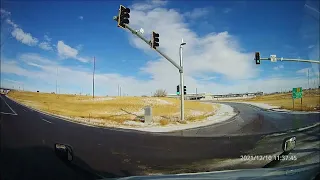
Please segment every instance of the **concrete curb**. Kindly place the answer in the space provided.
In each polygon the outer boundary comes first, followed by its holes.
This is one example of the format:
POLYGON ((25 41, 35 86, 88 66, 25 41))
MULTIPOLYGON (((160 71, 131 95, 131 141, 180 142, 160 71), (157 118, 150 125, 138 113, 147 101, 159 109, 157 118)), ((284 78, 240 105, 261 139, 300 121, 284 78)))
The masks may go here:
POLYGON ((266 109, 266 110, 274 112, 284 113, 293 114, 291 113, 298 114, 320 114, 320 112, 316 111, 294 111, 283 109, 278 109, 274 108, 276 109, 266 109))

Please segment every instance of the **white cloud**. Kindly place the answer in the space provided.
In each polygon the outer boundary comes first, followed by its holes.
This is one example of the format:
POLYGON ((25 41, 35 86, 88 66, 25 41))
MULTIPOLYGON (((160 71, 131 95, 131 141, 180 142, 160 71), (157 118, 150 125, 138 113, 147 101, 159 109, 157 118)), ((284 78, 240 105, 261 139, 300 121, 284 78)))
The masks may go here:
POLYGON ((272 69, 276 70, 279 70, 284 68, 284 66, 282 65, 278 65, 280 66, 276 66, 272 69))
POLYGON ((132 5, 132 7, 133 9, 143 11, 153 9, 157 7, 165 6, 167 3, 167 1, 161 0, 146 0, 145 2, 141 3, 136 3, 132 5))
POLYGON ((1 18, 4 17, 12 15, 11 14, 11 12, 7 11, 6 10, 1 8, 0 10, 1 18))
POLYGON ((58 41, 57 46, 57 48, 59 56, 63 57, 64 58, 76 58, 77 54, 78 54, 78 50, 75 49, 67 45, 62 41, 58 41))
POLYGON ((8 88, 12 88, 24 90, 25 88, 25 86, 23 82, 19 81, 17 81, 9 79, 2 79, 1 77, 1 87, 8 88))
POLYGON ((41 42, 39 45, 40 48, 46 50, 52 50, 53 49, 50 44, 51 43, 45 42, 41 42))
POLYGON ((45 41, 38 44, 38 41, 39 43, 38 39, 32 36, 31 33, 27 33, 22 30, 16 23, 14 23, 11 19, 7 18, 6 21, 7 23, 13 27, 13 29, 11 33, 12 36, 22 43, 27 45, 32 46, 38 45, 41 49, 46 50, 53 50, 53 49, 50 43, 51 39, 48 35, 44 35, 44 39, 45 41))
POLYGON ((81 62, 85 63, 90 61, 91 60, 87 57, 77 57, 76 59, 80 61, 81 62))
POLYGON ((6 18, 6 22, 13 27, 13 29, 11 33, 12 36, 22 43, 30 46, 34 46, 37 45, 38 41, 38 39, 34 37, 29 33, 24 32, 21 28, 18 27, 18 25, 8 18, 7 20, 6 18))
POLYGON ((218 78, 215 76, 205 76, 207 77, 202 77, 201 80, 204 81, 214 80, 218 78))
POLYGON ((53 65, 57 65, 57 63, 56 62, 43 57, 38 54, 34 53, 26 53, 21 55, 20 54, 19 59, 26 63, 36 63, 48 65, 52 66, 53 65))
POLYGON ((45 34, 43 38, 44 38, 44 41, 40 43, 38 44, 40 45, 38 45, 41 49, 50 51, 53 50, 51 42, 52 38, 51 38, 47 35, 45 34))
POLYGON ((58 55, 63 58, 71 58, 79 60, 81 62, 89 62, 89 59, 85 57, 79 57, 78 55, 79 51, 77 49, 73 48, 66 44, 62 41, 58 41, 57 45, 58 55))
MULTIPOLYGON (((130 23, 133 28, 138 28, 143 27, 147 33, 154 30, 160 34, 160 49, 178 63, 179 55, 178 56, 179 45, 181 42, 181 38, 183 38, 187 44, 184 48, 184 64, 186 80, 190 79, 190 81, 196 82, 192 75, 196 74, 217 73, 232 79, 238 79, 254 77, 257 71, 252 60, 253 53, 243 53, 239 44, 233 36, 227 32, 218 32, 209 34, 203 37, 200 36, 190 29, 189 30, 188 25, 184 20, 180 13, 173 9, 157 8, 149 10, 142 10, 136 5, 131 10, 131 18, 130 23)), ((148 62, 146 66, 141 69, 144 72, 148 73, 157 80, 162 80, 165 82, 173 77, 177 77, 177 78, 172 79, 178 81, 177 70, 167 61, 158 59, 160 60, 148 62), (166 69, 166 75, 163 75, 163 69, 166 69)), ((133 34, 128 34, 130 40, 134 47, 147 51, 151 51, 149 47, 139 39, 131 35, 133 34)))
POLYGON ((295 72, 298 74, 304 74, 305 76, 309 76, 310 77, 314 76, 319 78, 319 71, 313 71, 313 68, 311 67, 309 68, 304 68, 297 71, 295 72))
POLYGON ((26 33, 20 28, 14 28, 14 29, 11 33, 13 37, 14 37, 19 41, 24 44, 31 46, 33 46, 37 44, 38 43, 38 39, 33 37, 32 36, 30 33, 26 33))
POLYGON ((195 19, 202 17, 208 14, 209 10, 206 8, 197 8, 193 9, 191 12, 187 12, 183 15, 188 18, 195 19))
POLYGON ((1 79, 4 81, 10 82, 18 84, 22 84, 22 82, 21 81, 17 81, 9 79, 1 79))
POLYGON ((77 17, 81 20, 83 20, 84 17, 82 16, 77 17))
POLYGON ((80 51, 83 49, 83 45, 81 44, 80 44, 76 46, 76 48, 79 52, 80 51))
MULTIPOLYGON (((27 78, 31 82, 43 83, 40 86, 28 86, 30 90, 42 89, 44 83, 52 83, 52 89, 48 89, 45 91, 55 91, 55 81, 58 79, 59 86, 63 89, 62 93, 79 93, 80 89, 84 93, 91 93, 92 81, 92 67, 85 68, 69 67, 65 67, 58 64, 58 61, 51 60, 34 53, 27 53, 19 56, 19 59, 26 64, 30 66, 37 67, 37 70, 30 70, 27 66, 20 64, 15 61, 9 61, 4 58, 1 62, 1 73, 8 74, 13 74, 27 78), (57 76, 57 69, 58 71, 58 77, 57 76)), ((240 80, 233 84, 225 85, 217 83, 207 82, 204 77, 200 82, 194 81, 190 83, 193 79, 188 78, 187 91, 191 93, 197 88, 199 93, 206 92, 211 92, 215 94, 234 92, 251 92, 260 91, 269 92, 283 90, 289 90, 293 87, 298 86, 307 87, 307 83, 305 77, 282 78, 282 79, 274 77, 272 78, 256 80, 240 80)), ((177 84, 178 83, 169 81, 165 82, 157 80, 140 80, 136 78, 109 73, 101 73, 97 72, 95 77, 96 91, 97 95, 117 95, 117 86, 120 85, 124 93, 128 93, 130 95, 138 95, 149 94, 159 88, 163 88, 167 89, 169 93, 173 93, 177 84)), ((311 85, 312 87, 318 85, 316 78, 310 78, 311 85)), ((207 77, 210 78, 214 79, 213 75, 207 77)))
POLYGON ((48 35, 44 35, 44 37, 45 41, 50 42, 51 42, 52 38, 51 39, 48 35))
POLYGON ((19 27, 18 26, 18 25, 13 22, 12 20, 8 19, 6 19, 6 21, 7 23, 15 28, 19 27))
POLYGON ((295 72, 301 74, 305 74, 309 72, 311 69, 312 68, 305 68, 301 69, 295 72))

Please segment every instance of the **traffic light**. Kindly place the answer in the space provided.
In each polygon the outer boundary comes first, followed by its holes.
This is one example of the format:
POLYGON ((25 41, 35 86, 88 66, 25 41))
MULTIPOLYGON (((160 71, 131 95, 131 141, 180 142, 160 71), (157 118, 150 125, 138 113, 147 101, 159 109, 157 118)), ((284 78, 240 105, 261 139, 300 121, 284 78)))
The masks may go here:
POLYGON ((177 95, 180 95, 180 88, 178 84, 177 88, 177 92, 176 90, 177 95))
POLYGON ((125 28, 125 25, 123 24, 129 24, 129 19, 130 17, 129 12, 130 14, 130 9, 125 7, 122 5, 120 5, 118 17, 118 27, 125 28))
POLYGON ((159 47, 159 34, 153 31, 152 34, 152 44, 151 45, 153 49, 156 49, 156 47, 159 47))
POLYGON ((260 64, 260 53, 258 52, 255 53, 255 58, 256 64, 260 64))
POLYGON ((184 86, 184 95, 188 94, 187 93, 186 86, 184 86))

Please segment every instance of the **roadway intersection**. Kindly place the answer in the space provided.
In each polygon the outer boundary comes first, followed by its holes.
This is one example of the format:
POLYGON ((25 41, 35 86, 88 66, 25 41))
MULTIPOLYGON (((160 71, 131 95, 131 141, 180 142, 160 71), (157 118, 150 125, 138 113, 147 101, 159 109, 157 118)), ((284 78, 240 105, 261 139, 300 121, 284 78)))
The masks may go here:
MULTIPOLYGON (((222 158, 227 159, 238 158, 243 154, 259 146, 266 146, 257 148, 264 151, 259 153, 269 154, 281 151, 280 140, 276 143, 259 145, 260 140, 268 134, 313 125, 319 122, 319 114, 294 114, 271 112, 244 104, 228 103, 239 113, 234 118, 219 124, 198 128, 162 134, 122 130, 111 128, 97 128, 74 123, 34 111, 11 100, 5 96, 1 94, 1 163, 2 179, 37 179, 41 178, 48 179, 91 179, 99 177, 117 177, 135 175, 140 175, 157 170, 165 169, 169 171, 180 166, 211 159, 222 158), (72 146, 76 157, 74 162, 77 166, 68 166, 60 161, 53 152, 53 144, 57 142, 68 144, 72 146), (95 175, 88 173, 93 171, 95 175), (86 171, 77 167, 85 168, 86 171)), ((315 131, 319 130, 318 126, 315 131)))

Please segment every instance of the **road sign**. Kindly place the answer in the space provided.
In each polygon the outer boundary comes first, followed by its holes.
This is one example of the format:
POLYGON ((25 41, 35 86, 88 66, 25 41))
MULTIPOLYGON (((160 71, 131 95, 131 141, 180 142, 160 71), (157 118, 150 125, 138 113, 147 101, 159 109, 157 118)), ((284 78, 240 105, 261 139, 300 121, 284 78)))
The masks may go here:
POLYGON ((271 62, 277 62, 276 55, 270 55, 271 62))
POLYGON ((302 98, 303 94, 302 89, 302 87, 297 87, 299 88, 293 88, 292 91, 292 97, 293 99, 297 99, 302 98))

